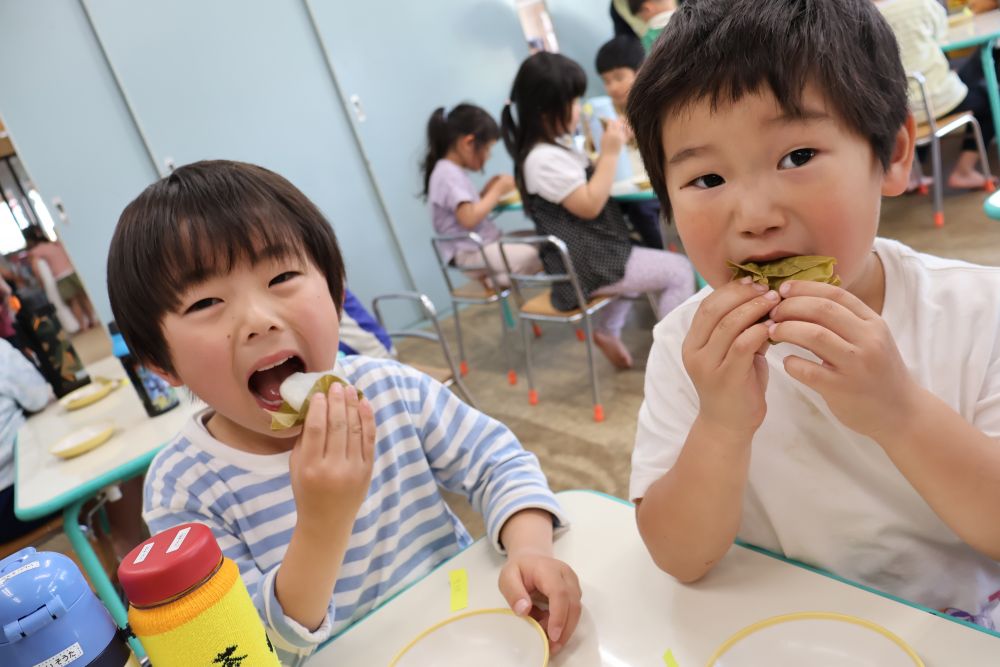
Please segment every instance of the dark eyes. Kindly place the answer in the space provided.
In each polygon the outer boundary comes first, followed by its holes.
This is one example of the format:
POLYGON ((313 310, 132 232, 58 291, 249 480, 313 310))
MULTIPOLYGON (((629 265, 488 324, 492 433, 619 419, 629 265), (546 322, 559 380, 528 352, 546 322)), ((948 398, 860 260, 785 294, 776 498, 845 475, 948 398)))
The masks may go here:
POLYGON ((704 189, 717 187, 725 183, 725 180, 717 174, 708 174, 700 177, 691 182, 693 186, 704 189))
POLYGON ((779 164, 779 168, 784 169, 790 169, 802 166, 809 162, 817 153, 816 149, 806 148, 797 149, 784 156, 779 164))
POLYGON ((221 300, 216 298, 206 298, 200 300, 189 306, 185 312, 185 314, 199 311, 221 302, 221 300))
POLYGON ((288 271, 280 274, 274 278, 270 281, 269 286, 272 286, 286 282, 300 275, 299 272, 292 271, 288 271))

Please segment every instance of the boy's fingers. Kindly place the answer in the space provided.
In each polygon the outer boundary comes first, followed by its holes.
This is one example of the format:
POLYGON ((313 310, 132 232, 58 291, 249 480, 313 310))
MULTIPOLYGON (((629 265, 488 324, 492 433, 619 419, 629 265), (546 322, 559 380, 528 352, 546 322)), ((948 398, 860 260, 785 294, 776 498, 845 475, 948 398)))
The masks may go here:
MULTIPOLYGON (((548 637, 552 643, 560 642, 569 624, 572 609, 574 605, 579 605, 579 598, 574 599, 570 594, 569 587, 558 571, 554 572, 549 571, 538 580, 538 590, 545 595, 548 601, 549 618, 547 628, 548 637)), ((576 616, 578 620, 578 611, 576 616)))
POLYGON ((327 401, 325 396, 321 393, 316 393, 310 398, 309 405, 299 443, 301 450, 301 455, 306 462, 313 461, 323 458, 326 436, 327 401))
POLYGON ((506 567, 501 572, 499 580, 499 589, 510 607, 518 616, 525 616, 532 608, 531 598, 523 582, 520 570, 516 567, 506 567))
POLYGON ((359 414, 357 392, 353 387, 349 386, 344 388, 345 408, 345 414, 347 433, 346 456, 351 459, 363 460, 363 432, 359 414))
POLYGON ((339 383, 333 383, 328 392, 329 407, 327 414, 327 432, 325 456, 339 460, 346 457, 347 441, 346 413, 343 386, 339 383))
POLYGON ((362 455, 365 462, 369 463, 373 462, 376 437, 376 429, 373 409, 367 398, 362 397, 358 409, 362 430, 362 455))
POLYGON ((721 320, 736 307, 767 292, 754 283, 736 281, 723 286, 704 299, 694 315, 686 341, 696 349, 700 349, 706 345, 718 326, 721 320))
POLYGON ((724 316, 719 322, 703 349, 709 364, 716 366, 723 364, 732 352, 740 337, 759 320, 767 316, 768 312, 773 309, 780 299, 775 291, 769 291, 738 305, 724 316))

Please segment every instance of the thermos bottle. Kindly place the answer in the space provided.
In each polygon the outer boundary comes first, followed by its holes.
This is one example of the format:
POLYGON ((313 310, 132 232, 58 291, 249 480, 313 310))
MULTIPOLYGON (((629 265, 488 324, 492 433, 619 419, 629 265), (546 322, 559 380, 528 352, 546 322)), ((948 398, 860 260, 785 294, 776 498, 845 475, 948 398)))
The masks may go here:
POLYGON ((124 339, 114 322, 110 322, 109 329, 111 334, 113 354, 120 360, 134 388, 138 394, 148 415, 153 417, 171 410, 179 404, 179 400, 173 388, 164 380, 137 361, 130 352, 124 339))
POLYGON ((0 560, 0 665, 7 667, 121 667, 136 664, 124 638, 107 611, 93 593, 77 566, 67 556, 52 552, 38 552, 31 546, 0 560))
POLYGON ((210 529, 202 524, 186 523, 164 531, 143 542, 128 554, 118 569, 119 581, 129 601, 129 627, 142 644, 154 667, 182 667, 224 665, 237 665, 241 667, 279 667, 280 664, 234 561, 224 557, 210 529))

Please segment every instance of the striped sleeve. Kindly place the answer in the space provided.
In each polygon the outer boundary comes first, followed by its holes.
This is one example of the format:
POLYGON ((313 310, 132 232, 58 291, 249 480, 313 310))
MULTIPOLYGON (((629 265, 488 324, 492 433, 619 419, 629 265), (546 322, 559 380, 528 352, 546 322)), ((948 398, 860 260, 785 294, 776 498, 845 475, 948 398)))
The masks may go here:
POLYGON ((569 525, 551 490, 535 456, 524 449, 513 433, 502 423, 467 405, 441 384, 426 375, 413 372, 419 377, 419 404, 410 406, 428 462, 437 481, 442 487, 465 496, 476 511, 484 517, 487 533, 498 552, 505 553, 500 538, 501 529, 507 520, 519 511, 535 508, 547 511, 553 516, 554 527, 559 530, 569 525))
POLYGON ((246 543, 231 530, 224 516, 225 497, 211 493, 212 488, 222 484, 218 475, 200 463, 182 447, 169 447, 154 460, 145 482, 143 516, 152 535, 182 523, 195 522, 208 526, 212 531, 224 555, 235 562, 271 641, 283 665, 301 665, 331 633, 330 607, 320 627, 312 632, 285 614, 275 593, 276 576, 280 565, 263 572, 258 568, 246 543), (208 490, 204 496, 198 496, 198 490, 208 490))

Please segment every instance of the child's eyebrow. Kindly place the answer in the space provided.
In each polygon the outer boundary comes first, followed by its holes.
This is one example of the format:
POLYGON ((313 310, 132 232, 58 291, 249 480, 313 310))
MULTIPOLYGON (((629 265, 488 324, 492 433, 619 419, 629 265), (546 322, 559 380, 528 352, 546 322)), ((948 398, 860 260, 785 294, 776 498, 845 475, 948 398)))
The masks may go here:
POLYGON ((710 150, 708 146, 703 145, 686 148, 676 153, 668 159, 667 166, 675 166, 687 160, 695 158, 704 153, 710 150))
POLYGON ((832 120, 832 116, 824 111, 813 109, 803 109, 797 113, 791 113, 785 112, 771 118, 765 120, 765 125, 781 125, 799 123, 805 123, 832 120))

